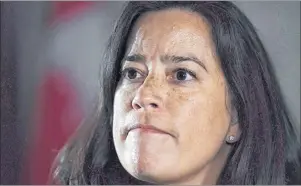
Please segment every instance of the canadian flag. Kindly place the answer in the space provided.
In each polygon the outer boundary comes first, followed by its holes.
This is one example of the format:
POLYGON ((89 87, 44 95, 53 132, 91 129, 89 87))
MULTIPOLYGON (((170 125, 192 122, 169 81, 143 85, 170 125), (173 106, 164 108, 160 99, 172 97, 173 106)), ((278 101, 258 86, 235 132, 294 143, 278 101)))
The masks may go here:
POLYGON ((31 133, 31 143, 27 152, 25 163, 21 180, 25 184, 43 185, 48 183, 51 166, 58 152, 63 146, 71 135, 73 134, 85 115, 87 107, 90 103, 87 98, 92 98, 97 88, 97 71, 91 71, 91 69, 98 69, 98 66, 101 53, 101 43, 97 43, 95 37, 102 28, 97 28, 99 18, 95 17, 90 11, 96 3, 85 1, 67 2, 55 1, 51 4, 52 10, 52 15, 47 23, 49 28, 46 57, 49 61, 43 71, 35 103, 35 110, 33 111, 34 121, 31 133), (90 39, 94 36, 94 40, 90 39), (98 57, 98 63, 96 62, 98 57))

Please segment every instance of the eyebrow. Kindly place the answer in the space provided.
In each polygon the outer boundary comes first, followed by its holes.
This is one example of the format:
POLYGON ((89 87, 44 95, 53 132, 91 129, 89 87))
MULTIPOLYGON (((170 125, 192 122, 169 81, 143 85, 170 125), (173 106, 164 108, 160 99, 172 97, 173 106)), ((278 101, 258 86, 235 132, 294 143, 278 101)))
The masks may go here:
POLYGON ((175 62, 173 63, 178 63, 186 61, 192 61, 196 63, 206 70, 207 72, 207 69, 203 62, 196 57, 191 55, 189 56, 180 56, 170 55, 172 56, 168 55, 164 55, 161 59, 163 62, 168 61, 175 62))
MULTIPOLYGON (((201 66, 201 67, 207 71, 207 69, 203 62, 196 57, 191 55, 187 56, 183 56, 169 55, 165 55, 160 58, 162 62, 165 62, 170 61, 174 63, 178 63, 186 61, 192 61, 196 63, 201 66)), ((146 62, 146 57, 140 54, 132 54, 134 55, 129 55, 124 58, 123 61, 123 62, 127 61, 132 62, 136 62, 140 63, 141 62, 146 62)))
POLYGON ((145 62, 146 60, 145 56, 144 56, 140 54, 132 54, 134 55, 129 55, 124 58, 123 61, 138 62, 145 62))

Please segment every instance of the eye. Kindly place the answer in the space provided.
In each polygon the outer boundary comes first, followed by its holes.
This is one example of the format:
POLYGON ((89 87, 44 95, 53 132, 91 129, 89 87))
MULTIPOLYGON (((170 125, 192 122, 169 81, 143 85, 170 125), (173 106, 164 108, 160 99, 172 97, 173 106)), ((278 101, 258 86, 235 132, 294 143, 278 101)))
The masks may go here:
POLYGON ((174 71, 174 79, 177 81, 189 81, 196 78, 196 77, 195 73, 187 69, 181 68, 174 71))
POLYGON ((141 79, 139 78, 143 77, 139 71, 133 68, 128 68, 124 69, 121 73, 122 73, 122 77, 126 78, 126 79, 130 80, 141 79))

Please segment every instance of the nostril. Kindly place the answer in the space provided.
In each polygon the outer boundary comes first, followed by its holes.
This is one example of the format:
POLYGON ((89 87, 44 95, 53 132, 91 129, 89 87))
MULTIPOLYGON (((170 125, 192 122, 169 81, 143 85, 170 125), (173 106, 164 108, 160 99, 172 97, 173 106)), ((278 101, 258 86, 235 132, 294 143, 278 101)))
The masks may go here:
POLYGON ((134 104, 134 109, 140 109, 142 107, 138 104, 134 104))

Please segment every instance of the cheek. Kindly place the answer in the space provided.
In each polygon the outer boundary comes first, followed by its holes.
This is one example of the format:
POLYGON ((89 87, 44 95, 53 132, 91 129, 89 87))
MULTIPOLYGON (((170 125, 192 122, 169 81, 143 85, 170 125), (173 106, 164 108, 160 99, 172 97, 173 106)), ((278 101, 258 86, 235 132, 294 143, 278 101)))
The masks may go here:
POLYGON ((179 133, 180 139, 180 147, 182 152, 189 152, 189 149, 193 148, 197 150, 196 151, 195 155, 200 156, 208 156, 208 158, 216 153, 221 146, 223 142, 229 126, 229 120, 230 118, 227 110, 225 97, 225 93, 224 88, 221 87, 217 88, 207 89, 207 91, 199 91, 194 93, 187 96, 185 94, 179 95, 177 101, 175 101, 173 107, 175 112, 174 117, 174 123, 176 128, 179 133))
POLYGON ((198 96, 192 96, 188 97, 182 102, 178 102, 173 104, 173 108, 169 109, 175 111, 175 119, 179 120, 179 122, 175 122, 178 128, 182 128, 194 130, 204 130, 204 132, 208 130, 212 130, 216 128, 223 128, 223 126, 228 126, 228 122, 229 116, 226 106, 226 102, 223 96, 217 96, 210 94, 206 94, 198 93, 198 96), (188 123, 185 125, 179 123, 183 122, 188 123))
POLYGON ((133 98, 134 93, 134 89, 132 88, 125 88, 121 87, 116 90, 114 98, 114 115, 117 115, 122 114, 128 111, 131 107, 131 102, 133 98))
POLYGON ((113 128, 115 133, 117 129, 118 131, 124 124, 126 113, 131 109, 132 91, 133 90, 126 90, 122 88, 120 88, 116 90, 114 98, 113 115, 113 128))

